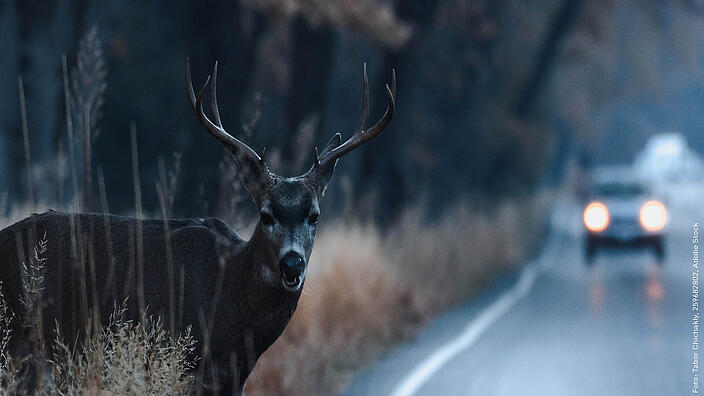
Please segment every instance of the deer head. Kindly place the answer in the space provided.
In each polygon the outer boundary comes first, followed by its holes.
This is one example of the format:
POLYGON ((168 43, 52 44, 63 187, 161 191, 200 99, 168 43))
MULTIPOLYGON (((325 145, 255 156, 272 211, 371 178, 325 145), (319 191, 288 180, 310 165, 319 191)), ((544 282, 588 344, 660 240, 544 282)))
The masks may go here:
POLYGON ((315 150, 315 160, 309 171, 300 176, 290 178, 278 176, 270 171, 264 159, 247 145, 227 132, 221 124, 216 93, 217 61, 212 73, 211 102, 212 121, 204 112, 202 102, 211 75, 207 79, 196 96, 191 79, 190 64, 187 59, 186 67, 188 96, 192 107, 204 129, 220 141, 234 156, 242 182, 259 209, 260 217, 252 239, 263 241, 271 260, 266 260, 269 264, 268 272, 277 283, 280 277, 282 287, 289 291, 299 291, 305 278, 307 266, 313 246, 320 212, 319 203, 332 176, 338 159, 379 134, 391 121, 395 107, 396 78, 393 70, 391 87, 386 86, 388 105, 385 113, 379 121, 369 129, 365 129, 368 116, 368 81, 365 63, 363 74, 363 91, 361 117, 356 129, 350 138, 342 144, 340 133, 335 134, 322 151, 315 150))

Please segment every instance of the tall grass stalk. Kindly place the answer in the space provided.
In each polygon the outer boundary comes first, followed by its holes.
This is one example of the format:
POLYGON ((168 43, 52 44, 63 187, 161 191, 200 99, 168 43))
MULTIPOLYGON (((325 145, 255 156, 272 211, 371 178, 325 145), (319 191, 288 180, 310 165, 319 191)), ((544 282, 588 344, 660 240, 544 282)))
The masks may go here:
POLYGON ((175 295, 173 267, 174 263, 171 242, 171 234, 169 224, 169 216, 167 192, 168 187, 167 183, 164 159, 160 155, 159 160, 159 170, 160 180, 156 185, 157 194, 159 199, 164 230, 165 239, 166 263, 166 270, 168 286, 169 300, 169 328, 172 334, 176 334, 176 318, 175 295))
POLYGON ((34 192, 31 173, 31 164, 30 145, 27 116, 25 95, 23 79, 20 75, 18 78, 18 86, 21 120, 21 124, 23 136, 23 140, 26 174, 26 183, 27 195, 30 205, 34 206, 35 203, 34 198, 34 192))
POLYGON ((63 54, 61 59, 62 63, 62 71, 64 91, 64 95, 65 113, 68 139, 69 157, 69 164, 71 172, 72 185, 73 189, 73 210, 78 211, 78 185, 76 164, 75 141, 73 127, 73 122, 71 114, 71 97, 69 85, 67 62, 65 54, 63 54))
POLYGON ((109 210, 105 183, 102 168, 98 168, 98 177, 99 187, 103 217, 103 226, 105 230, 106 238, 106 248, 110 261, 108 264, 108 269, 105 287, 104 289, 106 292, 103 297, 103 303, 107 301, 108 298, 116 299, 116 289, 113 284, 114 280, 116 260, 114 253, 112 233, 109 218, 109 210))
MULTIPOLYGON (((134 187, 136 215, 137 219, 141 220, 143 215, 141 189, 141 185, 139 173, 138 147, 136 123, 132 122, 130 127, 132 162, 132 172, 134 187)), ((143 269, 144 263, 143 230, 141 221, 137 221, 136 224, 136 266, 137 294, 140 310, 144 311, 146 308, 146 302, 144 296, 144 278, 143 269)))
POLYGON ((64 158, 63 139, 59 138, 57 153, 57 204, 59 207, 63 207, 64 197, 64 158))

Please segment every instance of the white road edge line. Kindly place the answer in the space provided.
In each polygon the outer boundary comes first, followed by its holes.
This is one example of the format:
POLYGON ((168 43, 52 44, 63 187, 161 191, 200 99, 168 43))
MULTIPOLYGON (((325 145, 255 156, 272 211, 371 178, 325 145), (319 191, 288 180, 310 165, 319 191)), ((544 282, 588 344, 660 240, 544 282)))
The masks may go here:
POLYGON ((474 320, 470 321, 463 331, 453 340, 444 345, 408 374, 399 384, 390 396, 413 396, 428 379, 453 357, 463 350, 473 345, 477 340, 492 324, 506 313, 511 307, 528 293, 532 286, 536 277, 537 270, 535 265, 531 265, 522 272, 519 280, 514 287, 507 291, 498 299, 484 309, 474 320))

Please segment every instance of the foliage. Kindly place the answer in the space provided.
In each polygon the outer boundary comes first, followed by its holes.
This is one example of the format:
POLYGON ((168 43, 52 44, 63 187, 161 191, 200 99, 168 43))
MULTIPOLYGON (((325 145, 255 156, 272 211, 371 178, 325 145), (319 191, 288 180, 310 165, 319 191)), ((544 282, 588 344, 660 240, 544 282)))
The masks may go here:
POLYGON ((306 19, 311 25, 326 25, 338 29, 349 29, 361 31, 383 45, 391 47, 401 47, 410 39, 412 30, 409 24, 399 19, 393 9, 388 3, 377 0, 350 1, 346 0, 267 0, 263 1, 251 0, 242 0, 243 4, 270 15, 291 19, 299 15, 306 19))

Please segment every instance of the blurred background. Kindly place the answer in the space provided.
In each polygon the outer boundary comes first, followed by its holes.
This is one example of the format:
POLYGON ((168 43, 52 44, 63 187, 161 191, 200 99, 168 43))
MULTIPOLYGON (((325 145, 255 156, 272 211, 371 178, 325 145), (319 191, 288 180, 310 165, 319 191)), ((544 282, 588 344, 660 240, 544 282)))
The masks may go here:
MULTIPOLYGON (((314 146, 321 146, 337 131, 348 137, 359 118, 362 65, 366 61, 370 77, 371 119, 379 117, 385 109, 384 86, 395 67, 398 77, 398 109, 393 122, 379 138, 342 162, 326 204, 343 206, 343 189, 351 190, 350 205, 372 211, 381 222, 393 219, 402 207, 421 201, 438 211, 472 195, 484 201, 525 193, 560 181, 570 160, 584 167, 597 161, 628 159, 644 145, 644 137, 664 129, 681 131, 700 150, 704 118, 698 117, 704 85, 701 69, 704 7, 696 0, 638 2, 610 0, 584 1, 328 1, 278 0, 134 2, 112 1, 3 1, 0 5, 0 89, 4 97, 0 113, 0 182, 5 204, 28 199, 17 77, 23 78, 35 200, 57 200, 57 182, 67 185, 62 202, 70 200, 70 172, 59 173, 55 161, 60 148, 65 162, 69 153, 61 59, 66 56, 76 140, 81 136, 81 107, 89 106, 92 141, 92 172, 102 168, 112 210, 123 212, 133 208, 130 148, 130 122, 137 126, 145 209, 159 207, 152 184, 158 180, 158 157, 163 157, 168 170, 178 158, 181 167, 174 205, 176 215, 205 216, 226 203, 217 201, 233 183, 221 177, 220 167, 231 164, 215 140, 204 134, 188 107, 184 87, 186 57, 191 56, 195 85, 200 85, 219 60, 219 98, 225 127, 260 151, 266 146, 274 172, 294 176, 310 167, 314 146), (83 67, 84 78, 78 82, 75 72, 83 67)), ((76 144, 80 185, 82 144, 76 144)))
POLYGON ((245 234, 257 212, 240 185, 233 159, 201 127, 189 107, 185 90, 185 60, 190 56, 194 84, 200 86, 218 60, 218 100, 225 128, 261 153, 265 147, 271 170, 286 177, 304 173, 313 162, 314 147, 322 147, 336 131, 348 139, 360 116, 363 65, 366 61, 371 98, 370 124, 383 115, 386 105, 384 86, 395 68, 398 81, 395 119, 378 137, 341 160, 323 202, 323 231, 317 244, 308 292, 288 331, 260 362, 249 390, 255 394, 326 394, 339 391, 390 346, 410 337, 436 313, 482 290, 492 279, 537 255, 549 237, 550 216, 560 199, 570 199, 577 211, 559 212, 563 222, 581 231, 581 205, 588 195, 590 170, 596 166, 634 163, 646 174, 667 154, 676 155, 675 173, 686 156, 690 173, 700 171, 704 124, 704 3, 698 0, 546 0, 542 1, 478 0, 235 0, 228 1, 0 0, 0 211, 8 223, 30 212, 50 208, 134 214, 139 200, 146 216, 220 217, 245 234), (343 291, 322 285, 358 285, 343 291), (310 375, 291 378, 292 368, 310 375), (141 197, 135 198, 135 185, 141 187, 141 197), (155 184, 164 191, 161 202, 155 184))
MULTIPOLYGON (((173 2, 3 1, 0 10, 1 90, 5 99, 0 114, 0 180, 7 202, 28 199, 17 77, 24 79, 30 149, 35 179, 34 193, 36 199, 55 200, 58 178, 68 186, 69 173, 57 174, 56 159, 59 148, 68 156, 61 57, 66 55, 77 138, 81 133, 80 107, 91 106, 92 169, 102 168, 112 208, 121 212, 133 207, 131 190, 130 123, 137 125, 142 183, 149 187, 158 179, 157 158, 162 156, 170 169, 176 152, 182 165, 174 209, 179 215, 203 215, 218 208, 217 197, 232 184, 220 178, 219 162, 231 163, 214 140, 204 135, 191 113, 184 93, 185 57, 192 57, 195 85, 203 81, 216 60, 220 62, 219 95, 225 127, 260 151, 267 146, 275 171, 288 176, 302 172, 310 165, 314 146, 322 146, 334 132, 351 132, 359 116, 362 64, 368 62, 373 118, 385 109, 384 86, 395 67, 399 78, 398 109, 394 121, 377 140, 343 162, 327 203, 342 203, 336 196, 347 186, 353 191, 352 205, 363 205, 382 221, 392 219, 403 206, 422 200, 437 210, 473 194, 491 198, 520 194, 560 181, 570 159, 587 166, 595 161, 632 157, 648 135, 663 129, 675 129, 694 139, 704 123, 698 115, 704 85, 701 69, 704 6, 693 0, 676 0, 664 2, 592 1, 311 1, 302 0, 173 2), (75 74, 82 64, 86 73, 80 82, 75 74)), ((154 190, 145 188, 145 208, 155 208, 158 202, 154 190)), ((82 144, 74 150, 80 157, 82 144)))

